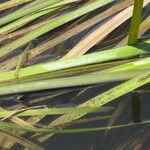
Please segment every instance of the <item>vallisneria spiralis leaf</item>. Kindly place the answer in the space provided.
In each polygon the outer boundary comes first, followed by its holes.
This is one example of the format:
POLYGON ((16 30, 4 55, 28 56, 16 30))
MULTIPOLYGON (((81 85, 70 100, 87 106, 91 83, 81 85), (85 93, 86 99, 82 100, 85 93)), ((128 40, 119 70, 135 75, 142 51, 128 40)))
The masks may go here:
POLYGON ((49 115, 64 114, 85 113, 104 112, 108 112, 114 109, 111 107, 81 107, 83 108, 79 107, 74 107, 76 108, 50 108, 36 109, 26 110, 22 112, 17 111, 19 110, 9 111, 3 110, 1 111, 0 109, 0 118, 11 116, 29 116, 44 115, 49 115))
MULTIPOLYGON (((13 42, 12 42, 0 49, 0 58, 1 58, 6 55, 18 48, 26 44, 34 39, 35 39, 40 36, 58 27, 75 19, 84 15, 101 7, 114 1, 115 0, 102 0, 100 1, 95 1, 90 3, 75 10, 63 15, 47 24, 42 26, 37 29, 36 29, 22 37, 13 42)), ((15 17, 10 17, 4 18, 0 20, 0 25, 2 25, 8 22, 13 20, 13 18, 17 19, 23 15, 22 13, 17 13, 13 16, 15 17)), ((35 7, 31 8, 31 11, 39 9, 43 9, 42 8, 47 6, 55 2, 53 1, 48 1, 44 3, 43 3, 36 6, 35 5, 36 9, 34 8, 35 7), (40 5, 40 8, 39 6, 40 5)), ((28 15, 29 11, 28 8, 27 10, 24 10, 26 15, 27 13, 28 15)))
MULTIPOLYGON (((114 14, 115 14, 128 7, 133 4, 131 0, 126 0, 124 1, 119 3, 115 5, 114 5, 105 11, 83 22, 82 22, 76 26, 73 27, 58 36, 51 39, 39 46, 35 48, 34 48, 30 51, 30 55, 28 59, 32 59, 38 55, 44 52, 60 43, 81 32, 90 27, 91 27, 101 21, 114 14)), ((108 31, 107 33, 109 33, 108 31)), ((1 42, 1 38, 0 40, 1 42)))
MULTIPOLYGON (((133 46, 125 46, 117 48, 94 53, 76 57, 65 59, 60 60, 52 62, 45 63, 24 68, 20 70, 19 74, 19 78, 45 73, 65 69, 82 66, 86 65, 100 63, 115 60, 129 58, 136 56, 140 54, 146 53, 150 51, 149 49, 150 41, 150 40, 148 40, 146 41, 133 46)), ((10 71, 8 72, 0 73, 0 82, 14 79, 14 75, 15 71, 10 71)))
MULTIPOLYGON (((52 79, 32 81, 26 82, 2 84, 0 87, 1 93, 0 91, 0 95, 3 95, 12 94, 26 92, 43 90, 48 89, 52 89, 68 87, 79 86, 94 84, 102 83, 107 82, 120 81, 130 79, 145 72, 147 69, 146 70, 136 71, 130 71, 116 72, 108 73, 112 70, 109 70, 107 73, 106 71, 93 73, 88 75, 83 75, 72 77, 60 78, 56 79, 52 79)), ((149 71, 150 69, 150 68, 148 69, 149 71)), ((117 68, 116 69, 117 71, 117 68)))
POLYGON ((132 70, 136 70, 144 68, 143 69, 145 68, 150 69, 149 65, 150 67, 150 57, 147 57, 139 60, 124 64, 114 67, 104 70, 102 71, 106 72, 104 71, 108 72, 106 71, 110 72, 108 71, 113 72, 119 71, 132 70))
POLYGON ((51 13, 57 10, 58 9, 59 9, 65 5, 69 5, 68 4, 76 2, 78 0, 67 0, 65 1, 66 0, 59 2, 50 6, 45 10, 43 10, 34 14, 32 14, 28 16, 23 17, 7 25, 6 25, 0 29, 0 35, 8 34, 8 33, 13 31, 30 22, 36 19, 49 13, 51 13))
POLYGON ((52 5, 60 1, 61 0, 49 0, 45 2, 37 5, 33 7, 31 7, 24 9, 21 11, 19 10, 12 13, 11 14, 4 17, 0 19, 0 26, 1 26, 12 21, 24 16, 34 12, 38 11, 43 8, 48 7, 46 6, 52 5))
POLYGON ((13 129, 19 131, 33 132, 40 133, 49 133, 62 134, 73 133, 77 133, 90 132, 103 131, 107 130, 120 128, 133 126, 140 125, 148 124, 150 123, 149 119, 148 121, 145 121, 137 123, 119 124, 121 125, 111 126, 100 127, 92 128, 86 128, 70 129, 63 129, 47 128, 42 128, 34 127, 20 126, 15 124, 9 123, 0 122, 0 128, 5 129, 13 129))
POLYGON ((6 2, 2 4, 0 4, 0 11, 8 9, 15 6, 20 5, 24 3, 26 3, 34 1, 35 0, 14 0, 12 1, 13 0, 6 2))
MULTIPOLYGON (((34 48, 30 50, 30 53, 28 57, 28 60, 30 60, 34 58, 38 55, 44 52, 60 43, 81 32, 97 23, 118 12, 132 5, 132 1, 130 0, 126 0, 124 1, 119 3, 113 6, 102 13, 99 14, 79 24, 78 25, 68 29, 68 30, 64 32, 58 36, 53 38, 34 48)), ((29 26, 29 27, 22 30, 16 31, 12 33, 10 33, 4 36, 0 37, 0 43, 4 42, 6 40, 14 38, 25 34, 30 32, 34 27, 34 29, 47 23, 47 21, 52 21, 47 18, 48 19, 44 20, 43 21, 33 25, 29 26)), ((16 66, 17 62, 19 56, 15 56, 17 57, 10 58, 8 61, 6 69, 4 65, 6 62, 7 61, 0 63, 3 67, 0 68, 0 72, 4 70, 8 69, 8 63, 9 65, 10 63, 9 68, 13 68, 16 66), (13 63, 10 62, 13 60, 13 63)), ((38 2, 37 0, 34 2, 38 2)), ((43 12, 42 10, 41 14, 43 12)), ((37 14, 38 13, 34 14, 37 15, 37 14)))

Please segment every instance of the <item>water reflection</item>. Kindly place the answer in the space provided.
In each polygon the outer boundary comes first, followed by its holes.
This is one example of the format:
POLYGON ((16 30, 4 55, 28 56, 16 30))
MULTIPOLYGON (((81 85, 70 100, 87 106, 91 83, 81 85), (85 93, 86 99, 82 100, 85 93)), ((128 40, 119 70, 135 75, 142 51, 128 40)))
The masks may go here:
POLYGON ((131 97, 132 111, 133 122, 134 121, 136 123, 141 121, 141 110, 140 106, 141 108, 140 103, 140 93, 137 91, 133 91, 131 97))

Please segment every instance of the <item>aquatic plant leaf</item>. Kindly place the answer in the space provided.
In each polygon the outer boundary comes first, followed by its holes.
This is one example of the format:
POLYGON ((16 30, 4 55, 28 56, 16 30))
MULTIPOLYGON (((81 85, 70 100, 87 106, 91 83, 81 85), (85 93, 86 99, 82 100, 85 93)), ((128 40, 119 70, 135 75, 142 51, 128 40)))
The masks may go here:
POLYGON ((28 110, 29 108, 26 110, 27 109, 23 109, 22 111, 17 110, 9 111, 4 110, 0 110, 0 118, 4 117, 15 116, 29 116, 44 115, 48 115, 65 114, 70 114, 74 113, 72 114, 84 113, 105 112, 111 111, 114 108, 110 107, 85 107, 79 108, 77 107, 73 108, 69 107, 67 108, 48 108, 38 109, 34 109, 28 110))
MULTIPOLYGON (((48 72, 56 71, 60 70, 65 69, 82 66, 86 65, 100 63, 115 60, 129 58, 145 53, 149 52, 149 48, 150 40, 148 40, 146 41, 133 46, 125 46, 117 48, 94 53, 76 57, 65 59, 63 59, 51 62, 41 64, 28 67, 21 69, 19 73, 19 78, 25 77, 28 76, 40 74, 48 72)), ((13 80, 15 71, 10 71, 8 72, 0 73, 0 81, 2 81, 13 80)))

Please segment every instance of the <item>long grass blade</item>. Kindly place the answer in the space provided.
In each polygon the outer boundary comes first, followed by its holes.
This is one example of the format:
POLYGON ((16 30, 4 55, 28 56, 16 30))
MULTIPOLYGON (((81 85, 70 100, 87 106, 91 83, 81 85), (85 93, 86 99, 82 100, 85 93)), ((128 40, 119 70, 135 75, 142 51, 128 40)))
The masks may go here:
MULTIPOLYGON (((1 58, 9 53, 14 51, 16 49, 26 44, 36 38, 48 32, 49 31, 73 20, 88 13, 101 7, 107 4, 108 4, 114 0, 102 0, 100 1, 95 1, 87 5, 83 6, 76 10, 59 17, 59 18, 56 19, 45 25, 44 25, 41 27, 32 31, 33 32, 29 33, 26 35, 11 43, 0 49, 0 58, 1 58)), ((0 21, 0 25, 2 21, 4 24, 4 20, 2 18, 0 21)))
POLYGON ((11 1, 0 4, 0 11, 8 9, 12 7, 20 5, 26 3, 34 1, 35 0, 15 0, 11 1))
MULTIPOLYGON (((130 18, 132 15, 133 6, 131 6, 122 11, 111 19, 109 20, 93 32, 88 36, 81 41, 72 49, 63 57, 63 59, 65 58, 69 58, 75 56, 83 55, 86 52, 96 44, 102 40, 111 32, 120 25, 130 18)), ((147 5, 150 1, 145 1, 144 5, 143 7, 147 5)), ((133 44, 135 44, 134 42, 133 44)))
POLYGON ((24 16, 34 12, 36 11, 40 11, 39 10, 48 6, 56 3, 60 1, 61 0, 49 0, 45 2, 37 5, 33 7, 31 7, 24 9, 21 11, 20 10, 16 11, 15 12, 10 14, 11 15, 7 15, 7 16, 0 19, 0 26, 10 22, 24 16))
POLYGON ((45 115, 49 115, 64 114, 72 114, 85 113, 100 112, 107 112, 112 110, 112 107, 92 107, 94 108, 90 107, 85 107, 80 108, 53 108, 37 109, 33 109, 24 111, 19 113, 18 110, 14 111, 16 110, 12 111, 5 111, 7 110, 0 111, 0 118, 11 116, 14 114, 16 116, 30 116, 45 115))
POLYGON ((65 6, 63 5, 68 5, 68 4, 76 2, 78 0, 65 0, 67 1, 63 0, 65 1, 59 2, 50 6, 45 10, 38 12, 34 14, 29 15, 31 16, 26 16, 16 21, 5 26, 0 29, 0 35, 8 34, 9 33, 15 30, 28 23, 40 17, 49 13, 51 13, 55 11, 61 7, 65 6))
MULTIPOLYGON (((21 69, 19 74, 19 78, 25 77, 33 75, 40 74, 48 72, 56 71, 60 70, 65 69, 82 66, 85 65, 100 63, 105 62, 112 60, 115 60, 129 58, 136 56, 143 53, 149 52, 149 48, 150 40, 148 40, 146 41, 133 46, 126 46, 109 50, 101 51, 103 52, 98 52, 77 57, 69 58, 64 60, 60 60, 48 63, 36 65, 34 66, 28 67, 21 69), (127 50, 129 51, 126 51, 127 50)), ((8 72, 0 73, 0 81, 2 81, 13 80, 15 71, 10 71, 8 72)))
POLYGON ((115 129, 120 128, 133 126, 140 125, 148 124, 150 123, 149 119, 148 121, 145 121, 137 123, 132 123, 124 124, 113 126, 100 127, 94 128, 88 128, 72 129, 64 129, 60 130, 62 129, 45 128, 39 128, 23 127, 13 124, 9 123, 0 123, 0 127, 4 129, 6 128, 18 130, 22 130, 28 132, 46 133, 64 134, 71 133, 76 133, 89 132, 104 131, 108 129, 115 129))
POLYGON ((45 80, 38 81, 17 83, 11 84, 10 85, 8 84, 0 86, 0 95, 4 95, 18 93, 33 91, 37 91, 41 90, 50 89, 62 88, 67 87, 80 86, 92 84, 96 84, 100 83, 116 81, 126 80, 134 77, 146 71, 134 71, 116 72, 109 74, 108 72, 106 73, 101 73, 101 70, 100 72, 93 74, 89 75, 85 75, 73 77, 69 77, 57 79, 45 80))

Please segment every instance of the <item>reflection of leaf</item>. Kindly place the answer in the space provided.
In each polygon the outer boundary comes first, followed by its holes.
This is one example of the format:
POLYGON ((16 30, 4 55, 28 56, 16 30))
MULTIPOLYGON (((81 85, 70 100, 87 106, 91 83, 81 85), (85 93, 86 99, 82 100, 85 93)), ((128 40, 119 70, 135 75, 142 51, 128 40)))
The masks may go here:
MULTIPOLYGON (((127 105, 127 102, 121 101, 118 105, 117 107, 111 116, 108 123, 108 126, 113 126, 114 124, 122 114, 124 110, 126 105, 127 105)), ((109 131, 108 129, 105 133, 105 137, 109 131)))
POLYGON ((129 135, 131 136, 124 141, 124 142, 119 145, 118 145, 116 149, 118 150, 122 149, 120 150, 128 149, 126 148, 130 149, 134 149, 132 148, 137 147, 135 146, 140 144, 143 148, 144 141, 148 140, 150 136, 149 129, 150 126, 148 125, 150 124, 146 125, 145 124, 145 128, 141 128, 136 132, 132 135, 129 135))

